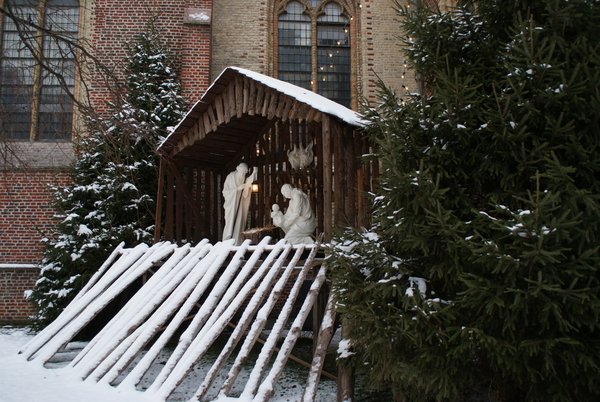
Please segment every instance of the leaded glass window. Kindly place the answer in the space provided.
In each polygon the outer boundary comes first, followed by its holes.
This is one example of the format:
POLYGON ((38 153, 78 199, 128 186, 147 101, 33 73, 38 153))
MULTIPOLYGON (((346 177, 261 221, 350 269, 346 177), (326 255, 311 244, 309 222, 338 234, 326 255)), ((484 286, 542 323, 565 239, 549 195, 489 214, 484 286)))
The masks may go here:
POLYGON ((318 0, 309 0, 310 8, 297 0, 286 3, 284 11, 280 14, 278 24, 278 78, 312 90, 347 107, 351 107, 351 83, 350 18, 345 14, 341 5, 334 1, 318 0))
POLYGON ((334 3, 328 3, 324 9, 325 13, 317 18, 317 83, 318 93, 326 97, 344 105, 350 107, 351 92, 350 89, 350 60, 349 25, 349 19, 341 15, 342 10, 340 6, 334 3))
POLYGON ((78 33, 79 5, 77 0, 5 0, 4 5, 24 22, 17 25, 14 20, 5 15, 2 22, 2 36, 0 66, 0 101, 1 129, 5 137, 14 140, 70 140, 72 128, 73 110, 72 96, 75 84, 75 55, 65 40, 75 39, 78 33), (36 25, 52 31, 52 35, 47 35, 41 30, 34 29, 36 25), (33 24, 28 26, 27 21, 33 24))
POLYGON ((279 20, 279 79, 283 80, 308 89, 311 89, 311 77, 312 73, 311 64, 311 51, 312 47, 311 24, 311 20, 309 16, 303 14, 304 7, 300 2, 292 1, 286 6, 286 13, 282 14, 279 20))

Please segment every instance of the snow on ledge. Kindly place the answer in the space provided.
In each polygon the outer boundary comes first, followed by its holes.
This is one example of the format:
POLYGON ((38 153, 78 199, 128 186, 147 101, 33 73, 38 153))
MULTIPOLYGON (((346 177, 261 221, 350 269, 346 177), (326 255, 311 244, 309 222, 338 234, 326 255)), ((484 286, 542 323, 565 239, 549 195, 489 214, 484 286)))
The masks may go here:
POLYGON ((0 264, 0 270, 3 269, 11 270, 18 269, 37 269, 41 268, 38 265, 34 264, 23 264, 11 263, 8 263, 4 264, 0 264))

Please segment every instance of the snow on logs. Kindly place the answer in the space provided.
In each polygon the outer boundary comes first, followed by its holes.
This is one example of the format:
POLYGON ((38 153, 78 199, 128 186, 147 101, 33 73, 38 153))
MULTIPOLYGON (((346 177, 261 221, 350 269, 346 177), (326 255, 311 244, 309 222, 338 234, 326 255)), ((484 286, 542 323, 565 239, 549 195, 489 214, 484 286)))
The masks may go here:
MULTIPOLYGON (((241 382, 239 374, 270 318, 276 319, 255 363, 252 372, 243 387, 242 400, 269 400, 303 326, 326 279, 326 270, 318 257, 319 245, 292 245, 283 240, 272 246, 267 237, 257 245, 250 245, 248 240, 238 247, 227 241, 211 245, 206 239, 193 247, 189 245, 179 247, 168 242, 155 243, 151 248, 143 244, 129 250, 119 245, 84 289, 54 322, 32 339, 20 352, 27 359, 43 364, 49 361, 114 300, 137 280, 144 277, 141 287, 110 320, 65 369, 85 381, 102 382, 124 388, 135 388, 147 374, 151 366, 180 328, 185 328, 168 360, 145 392, 154 399, 167 400, 219 337, 227 337, 227 341, 203 378, 192 400, 206 400, 209 389, 218 389, 218 397, 229 397, 233 386, 241 382), (299 300, 301 286, 308 279, 313 281, 305 300, 299 300), (234 351, 237 355, 227 374, 220 372, 234 351), (275 346, 290 325, 292 326, 279 349, 275 346), (270 365, 272 354, 278 351, 274 363, 270 365), (294 306, 300 303, 302 307, 296 312, 294 306), (223 384, 216 385, 220 378, 223 384)), ((315 356, 303 400, 314 400, 316 387, 322 368, 323 356, 315 356)), ((323 351, 331 337, 333 321, 330 302, 322 330, 329 334, 326 341, 320 340, 317 350, 323 351)))

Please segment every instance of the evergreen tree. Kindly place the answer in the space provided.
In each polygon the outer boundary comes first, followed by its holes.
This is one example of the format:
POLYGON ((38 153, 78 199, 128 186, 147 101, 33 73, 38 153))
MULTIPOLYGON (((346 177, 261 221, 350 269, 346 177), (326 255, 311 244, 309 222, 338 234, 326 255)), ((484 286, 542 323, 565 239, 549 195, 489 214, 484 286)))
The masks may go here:
POLYGON ((366 112, 366 133, 376 142, 382 169, 379 189, 373 200, 373 225, 367 232, 347 231, 338 235, 328 260, 332 267, 338 308, 346 322, 350 344, 348 363, 365 372, 371 386, 391 386, 398 401, 463 400, 478 389, 503 401, 596 401, 600 396, 600 263, 599 259, 600 223, 600 2, 592 0, 483 0, 463 3, 447 13, 425 7, 397 8, 404 21, 408 57, 422 78, 423 94, 404 100, 380 83, 380 105, 366 112))
POLYGON ((124 45, 127 54, 124 71, 126 91, 122 97, 110 105, 110 117, 88 120, 90 134, 79 143, 78 158, 71 170, 72 184, 64 188, 54 188, 53 203, 57 211, 58 226, 52 235, 43 240, 44 246, 41 277, 30 297, 37 311, 33 325, 41 329, 56 318, 120 242, 129 247, 141 242, 152 243, 158 171, 157 145, 183 116, 185 103, 180 95, 181 87, 176 73, 175 58, 168 44, 163 41, 152 20, 146 30, 124 45))

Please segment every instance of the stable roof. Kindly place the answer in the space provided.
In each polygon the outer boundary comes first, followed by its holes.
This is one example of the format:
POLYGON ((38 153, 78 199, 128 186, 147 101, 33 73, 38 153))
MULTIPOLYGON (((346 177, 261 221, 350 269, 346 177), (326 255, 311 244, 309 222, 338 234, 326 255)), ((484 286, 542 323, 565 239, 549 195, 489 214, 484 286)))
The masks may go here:
POLYGON ((236 67, 227 67, 167 138, 159 145, 159 153, 174 159, 187 159, 206 164, 223 165, 229 162, 256 138, 257 133, 261 132, 274 120, 296 119, 311 121, 321 121, 322 115, 326 114, 354 127, 359 127, 363 125, 359 114, 339 104, 311 91, 283 81, 248 70, 236 67))

